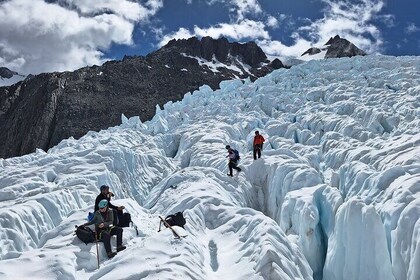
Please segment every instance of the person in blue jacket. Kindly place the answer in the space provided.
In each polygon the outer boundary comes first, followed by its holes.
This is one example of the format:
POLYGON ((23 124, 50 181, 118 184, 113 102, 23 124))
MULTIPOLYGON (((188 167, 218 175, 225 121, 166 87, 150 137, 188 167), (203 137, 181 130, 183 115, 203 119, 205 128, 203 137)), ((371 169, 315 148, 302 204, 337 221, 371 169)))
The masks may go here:
POLYGON ((225 147, 228 151, 228 153, 227 158, 229 159, 228 166, 229 172, 227 175, 231 177, 233 176, 233 169, 237 170, 239 173, 241 170, 242 169, 238 167, 239 155, 238 151, 234 149, 229 145, 225 145, 227 146, 225 147))

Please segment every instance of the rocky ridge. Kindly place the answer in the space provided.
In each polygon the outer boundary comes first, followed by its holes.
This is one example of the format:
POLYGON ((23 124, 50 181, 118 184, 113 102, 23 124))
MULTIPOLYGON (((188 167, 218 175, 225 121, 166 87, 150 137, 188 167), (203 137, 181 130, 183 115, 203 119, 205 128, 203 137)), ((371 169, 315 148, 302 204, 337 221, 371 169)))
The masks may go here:
POLYGON ((120 61, 110 61, 100 66, 85 67, 72 72, 45 73, 28 77, 23 81, 7 87, 0 87, 0 158, 18 156, 34 152, 36 148, 47 150, 62 140, 70 137, 79 138, 91 130, 96 131, 120 124, 122 114, 128 117, 139 116, 142 121, 150 120, 155 113, 156 105, 162 106, 169 101, 176 101, 181 99, 185 93, 193 91, 206 84, 215 89, 222 80, 237 78, 254 80, 284 66, 278 58, 270 63, 262 50, 253 42, 242 44, 228 42, 226 38, 214 39, 206 36, 200 40, 194 37, 189 39, 173 40, 160 49, 146 56, 125 57, 120 61))
POLYGON ((322 48, 312 47, 306 51, 300 56, 309 55, 313 55, 321 53, 322 51, 326 51, 324 58, 334 58, 347 57, 351 57, 359 55, 363 56, 367 54, 355 45, 346 39, 342 38, 338 35, 334 36, 336 37, 331 37, 327 42, 322 48))

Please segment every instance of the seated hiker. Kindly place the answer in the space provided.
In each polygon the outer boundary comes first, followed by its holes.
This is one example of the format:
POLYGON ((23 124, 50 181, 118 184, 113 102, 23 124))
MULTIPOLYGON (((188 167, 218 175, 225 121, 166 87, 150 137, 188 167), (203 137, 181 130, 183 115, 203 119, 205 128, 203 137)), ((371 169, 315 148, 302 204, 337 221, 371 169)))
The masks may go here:
POLYGON ((96 211, 92 220, 82 225, 85 226, 95 224, 95 229, 96 235, 98 240, 103 241, 108 257, 110 258, 114 257, 117 253, 112 251, 111 246, 111 236, 116 235, 117 239, 116 243, 117 247, 116 251, 118 252, 127 248, 122 245, 123 228, 117 226, 113 226, 113 211, 108 208, 108 202, 105 198, 98 203, 98 210, 96 211))
POLYGON ((241 170, 242 169, 237 166, 240 156, 239 158, 239 152, 236 150, 230 147, 230 145, 228 145, 225 147, 228 151, 228 156, 227 156, 229 160, 228 164, 229 172, 230 173, 226 175, 233 177, 233 169, 237 170, 239 173, 241 170))
POLYGON ((263 148, 263 144, 265 141, 264 137, 263 136, 259 134, 259 131, 255 131, 255 136, 253 142, 253 154, 254 160, 256 160, 258 154, 258 158, 261 158, 261 152, 263 148))
POLYGON ((123 211, 122 210, 126 208, 123 206, 117 206, 113 205, 110 201, 111 199, 114 195, 113 193, 109 191, 109 186, 103 184, 100 188, 100 193, 97 197, 95 201, 94 211, 96 211, 99 209, 98 205, 100 201, 104 199, 108 201, 108 207, 114 210, 114 216, 113 225, 118 225, 118 218, 122 216, 123 215, 123 211))

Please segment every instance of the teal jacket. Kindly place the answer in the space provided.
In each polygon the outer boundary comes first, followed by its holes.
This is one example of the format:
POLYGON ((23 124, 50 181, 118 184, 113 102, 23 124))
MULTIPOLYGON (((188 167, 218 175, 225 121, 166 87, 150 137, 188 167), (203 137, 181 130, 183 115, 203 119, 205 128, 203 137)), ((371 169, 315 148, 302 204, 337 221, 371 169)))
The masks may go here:
POLYGON ((113 224, 113 210, 108 208, 106 212, 105 216, 104 218, 102 214, 99 209, 96 211, 92 220, 84 224, 84 226, 95 224, 95 228, 100 231, 101 230, 108 230, 113 224), (99 228, 99 225, 102 223, 106 224, 105 225, 103 228, 99 228))

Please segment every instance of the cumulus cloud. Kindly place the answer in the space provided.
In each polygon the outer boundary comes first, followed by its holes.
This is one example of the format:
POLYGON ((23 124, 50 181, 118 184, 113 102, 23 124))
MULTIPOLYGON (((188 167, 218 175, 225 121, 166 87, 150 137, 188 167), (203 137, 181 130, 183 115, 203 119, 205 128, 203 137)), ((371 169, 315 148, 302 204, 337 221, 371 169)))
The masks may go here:
POLYGON ((236 41, 240 41, 245 39, 250 40, 263 39, 267 40, 270 39, 269 33, 265 29, 264 23, 256 21, 250 20, 244 20, 237 23, 223 23, 217 24, 208 28, 201 28, 195 25, 192 31, 185 28, 181 28, 173 33, 168 34, 164 36, 160 41, 159 46, 165 45, 169 40, 173 39, 177 39, 188 38, 192 36, 202 37, 209 36, 213 38, 227 37, 232 39, 236 41))
POLYGON ((211 6, 217 4, 224 4, 228 6, 228 12, 231 13, 231 22, 227 23, 218 23, 206 28, 202 28, 196 25, 190 30, 186 28, 182 27, 171 33, 162 36, 162 29, 156 29, 155 32, 159 40, 158 46, 160 47, 166 44, 172 39, 185 39, 193 36, 202 37, 208 36, 215 38, 226 37, 236 41, 246 40, 269 39, 270 35, 266 29, 267 26, 273 29, 277 28, 279 23, 277 19, 270 15, 263 15, 267 18, 265 23, 247 18, 247 16, 252 15, 264 14, 258 0, 211 0, 206 3, 211 6))
MULTIPOLYGON (((189 30, 185 28, 180 28, 180 29, 174 32, 163 36, 160 41, 159 43, 159 47, 161 47, 167 44, 170 40, 175 39, 186 39, 191 37, 195 35, 189 30)), ((161 34, 161 30, 157 30, 159 31, 155 33, 159 34, 157 35, 161 34)))
POLYGON ((267 20, 266 21, 266 25, 271 28, 273 29, 277 29, 279 26, 279 22, 276 18, 272 16, 268 16, 267 20))
POLYGON ((217 3, 223 3, 229 6, 230 11, 234 14, 234 17, 236 21, 241 21, 247 18, 247 15, 253 15, 261 13, 262 11, 261 5, 259 4, 258 0, 209 0, 211 1, 207 1, 208 5, 213 5, 217 3))
POLYGON ((371 23, 373 19, 377 19, 379 13, 384 6, 384 0, 359 0, 355 1, 329 0, 322 0, 325 6, 323 18, 314 21, 310 21, 309 24, 301 26, 291 35, 294 40, 293 44, 288 46, 279 41, 263 40, 259 42, 265 52, 271 55, 286 56, 299 56, 311 46, 321 46, 327 42, 329 38, 338 35, 347 39, 363 50, 369 53, 374 53, 380 51, 383 43, 382 35, 379 29, 371 23))
POLYGON ((418 27, 413 23, 409 23, 405 29, 405 31, 408 35, 409 34, 415 33, 420 31, 420 28, 418 27))
POLYGON ((301 56, 301 54, 312 46, 312 42, 305 39, 299 38, 295 40, 294 45, 286 45, 281 42, 277 40, 258 40, 257 43, 263 50, 266 54, 274 56, 289 57, 297 57, 301 56))
MULTIPOLYGON (((203 28, 196 26, 192 29, 181 28, 174 32, 161 37, 159 46, 166 44, 171 38, 187 38, 193 36, 209 36, 216 38, 223 36, 239 41, 244 40, 255 40, 267 54, 277 56, 291 56, 298 57, 311 46, 321 46, 334 36, 339 35, 347 39, 368 53, 379 52, 383 45, 382 35, 378 27, 373 24, 374 21, 381 21, 389 27, 393 26, 395 18, 391 15, 381 15, 380 11, 384 8, 384 0, 320 0, 324 4, 323 17, 315 20, 305 19, 296 20, 287 15, 283 14, 276 18, 263 10, 257 0, 212 0, 207 3, 211 5, 222 3, 230 5, 230 12, 237 16, 228 23, 219 23, 207 28, 203 28), (267 30, 278 28, 289 31, 293 29, 290 34, 293 43, 287 45, 281 41, 273 40, 267 30), (266 20, 250 20, 252 15, 258 15, 266 20)), ((411 26, 406 29, 411 31, 417 30, 411 26)))
POLYGON ((73 70, 84 66, 103 63, 104 59, 102 50, 106 50, 113 44, 132 44, 132 35, 136 22, 147 21, 149 17, 155 14, 163 5, 163 0, 150 0, 143 4, 126 0, 89 1, 81 0, 60 0, 48 3, 42 0, 12 0, 0 3, 0 59, 1 65, 25 74, 53 71, 73 70))
POLYGON ((238 41, 245 39, 255 39, 259 38, 266 39, 270 38, 269 34, 265 29, 264 23, 256 21, 250 20, 244 20, 238 23, 230 24, 222 23, 208 28, 204 28, 194 27, 194 33, 201 37, 205 36, 209 36, 214 38, 218 38, 222 36, 228 37, 238 41))

